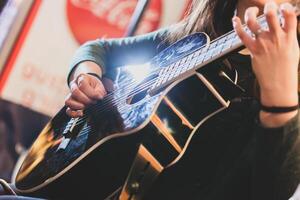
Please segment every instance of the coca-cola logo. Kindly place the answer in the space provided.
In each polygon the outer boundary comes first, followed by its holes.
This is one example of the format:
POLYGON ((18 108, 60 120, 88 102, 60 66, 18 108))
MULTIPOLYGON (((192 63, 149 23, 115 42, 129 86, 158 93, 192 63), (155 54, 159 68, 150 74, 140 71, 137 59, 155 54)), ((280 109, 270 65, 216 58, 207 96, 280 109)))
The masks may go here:
MULTIPOLYGON (((123 37, 127 29, 131 19, 133 13, 136 7, 138 0, 67 0, 67 17, 70 27, 72 33, 77 41, 81 44, 86 41, 94 39, 103 37, 110 38, 123 37)), ((159 26, 161 18, 162 12, 162 0, 151 0, 143 17, 138 27, 136 34, 140 34, 150 32, 156 30, 159 26)))

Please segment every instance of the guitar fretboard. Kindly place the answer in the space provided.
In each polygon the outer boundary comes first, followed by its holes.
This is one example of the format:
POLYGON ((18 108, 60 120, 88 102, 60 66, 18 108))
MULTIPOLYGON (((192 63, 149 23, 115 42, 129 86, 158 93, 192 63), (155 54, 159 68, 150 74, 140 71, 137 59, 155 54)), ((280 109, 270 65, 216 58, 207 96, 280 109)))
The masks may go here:
MULTIPOLYGON (((163 67, 159 73, 159 78, 158 76, 156 83, 151 87, 150 91, 156 91, 165 86, 175 81, 189 76, 193 74, 195 70, 196 70, 234 51, 242 47, 243 45, 241 41, 235 31, 232 31, 214 40, 207 45, 205 45, 199 49, 192 53, 182 58, 166 67, 163 67)), ((258 22, 263 30, 268 30, 268 27, 266 19, 264 15, 263 15, 258 18, 258 22)), ((243 25, 244 29, 249 35, 253 35, 247 26, 243 25)), ((281 14, 278 15, 281 24, 283 24, 283 18, 281 14)))

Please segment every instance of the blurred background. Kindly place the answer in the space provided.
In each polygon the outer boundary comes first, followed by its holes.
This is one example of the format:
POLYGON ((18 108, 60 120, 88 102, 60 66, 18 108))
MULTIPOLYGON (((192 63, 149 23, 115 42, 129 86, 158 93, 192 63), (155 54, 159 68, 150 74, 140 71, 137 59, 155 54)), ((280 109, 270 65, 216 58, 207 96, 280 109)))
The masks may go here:
POLYGON ((64 104, 64 99, 68 91, 66 80, 69 63, 76 49, 86 41, 98 38, 111 38, 122 37, 147 33, 180 21, 184 16, 191 0, 0 0, 0 177, 10 182, 28 149, 46 123, 57 113, 64 104))

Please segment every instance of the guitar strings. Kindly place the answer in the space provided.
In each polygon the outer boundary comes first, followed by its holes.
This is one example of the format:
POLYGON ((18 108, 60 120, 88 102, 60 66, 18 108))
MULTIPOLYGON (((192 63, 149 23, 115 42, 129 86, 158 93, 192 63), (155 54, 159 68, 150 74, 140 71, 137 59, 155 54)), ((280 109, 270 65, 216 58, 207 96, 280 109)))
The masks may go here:
MULTIPOLYGON (((156 77, 158 78, 153 79, 148 82, 147 82, 142 85, 141 84, 139 89, 139 87, 135 88, 137 90, 129 95, 133 96, 141 92, 146 89, 148 89, 148 86, 151 85, 157 81, 160 77, 156 77)), ((235 32, 234 30, 229 32, 228 33, 221 36, 211 41, 210 44, 211 44, 217 41, 222 39, 222 38, 226 37, 231 34, 235 32)), ((155 74, 158 71, 162 69, 160 68, 159 67, 157 71, 155 70, 151 73, 150 73, 148 77, 155 74)), ((111 102, 107 102, 114 105, 114 103, 119 103, 117 102, 119 99, 116 100, 111 102)), ((197 52, 196 51, 200 51, 205 45, 204 45, 194 52, 193 53, 197 52)), ((131 84, 130 82, 129 87, 130 87, 134 85, 136 83, 134 82, 131 84)), ((257 19, 259 20, 263 19, 264 15, 262 16, 261 16, 257 19)), ((199 65, 199 64, 203 63, 201 60, 201 63, 195 63, 195 65, 199 65)), ((193 60, 197 59, 197 57, 196 56, 193 60)), ((129 98, 127 95, 126 98, 129 98)), ((247 25, 243 25, 244 27, 247 25)), ((100 105, 104 105, 106 104, 102 104, 100 105)), ((236 37, 237 35, 233 36, 236 37)), ((193 54, 192 53, 190 54, 189 55, 193 54)), ((145 80, 147 78, 146 76, 145 80)), ((201 55, 204 53, 200 54, 201 55)), ((186 64, 188 63, 183 63, 186 64)), ((125 86, 124 89, 126 88, 125 86)), ((123 98, 122 101, 124 100, 123 98)), ((207 53, 206 51, 205 53, 207 53)))
MULTIPOLYGON (((102 99, 103 100, 98 101, 102 103, 97 103, 87 108, 90 110, 96 110, 99 112, 104 112, 110 109, 111 107, 109 106, 115 106, 119 104, 121 102, 128 98, 128 94, 124 95, 117 99, 113 99, 112 102, 109 98, 114 96, 117 93, 122 90, 126 90, 128 88, 134 87, 136 83, 135 81, 128 84, 121 88, 119 88, 115 90, 107 95, 102 99)), ((135 88, 130 94, 130 96, 133 96, 143 91, 156 82, 160 77, 160 76, 157 77, 135 88)), ((220 40, 235 32, 234 30, 233 30, 211 41, 208 45, 220 40)), ((85 114, 78 120, 76 124, 79 125, 83 122, 88 118, 88 114, 83 113, 85 114)), ((158 69, 152 71, 149 75, 145 77, 145 79, 150 76, 155 74, 160 71, 164 67, 158 67, 158 69)), ((200 50, 205 47, 205 44, 202 46, 197 50, 192 53, 194 53, 200 50)), ((263 15, 259 17, 258 16, 258 20, 264 19, 265 15, 263 15)), ((246 26, 244 23, 243 27, 245 28, 246 26)), ((167 67, 174 63, 176 62, 174 62, 167 66, 167 67)), ((198 65, 202 63, 194 63, 198 65)), ((193 60, 198 58, 196 56, 193 60)), ((201 55, 204 53, 200 54, 201 55)))
MULTIPOLYGON (((105 109, 108 105, 111 106, 117 105, 118 103, 123 101, 127 98, 129 98, 149 88, 161 77, 158 77, 139 85, 133 89, 133 91, 129 93, 129 97, 127 92, 125 95, 121 95, 120 98, 115 99, 111 100, 111 97, 115 97, 113 96, 116 95, 122 91, 130 89, 138 84, 135 80, 129 83, 124 85, 120 88, 118 88, 104 97, 102 100, 98 101, 98 103, 90 106, 89 109, 90 110, 98 110, 98 108, 100 112, 105 110, 101 110, 103 106, 105 109)), ((146 78, 152 76, 150 75, 154 75, 161 70, 163 69, 161 68, 152 71, 146 78)), ((85 113, 81 118, 81 120, 85 120, 85 113)), ((197 59, 197 57, 194 58, 197 59)), ((76 122, 79 123, 79 122, 80 121, 76 122)), ((201 46, 200 49, 202 48, 201 46)))
MULTIPOLYGON (((138 86, 140 87, 134 88, 137 90, 132 93, 129 95, 133 96, 137 94, 146 89, 148 89, 147 87, 157 81, 160 77, 156 77, 158 78, 153 79, 148 82, 146 82, 142 85, 138 86)), ((216 42, 216 41, 228 36, 229 35, 233 33, 235 31, 231 31, 226 34, 225 34, 220 37, 210 42, 212 43, 216 42)), ((161 67, 156 70, 153 70, 145 79, 151 76, 156 74, 156 72, 160 71, 162 69, 161 67)), ((131 82, 133 83, 130 83, 123 88, 120 88, 120 90, 122 90, 126 89, 126 87, 130 88, 136 84, 136 82, 131 82)), ((109 97, 112 96, 116 93, 120 91, 117 90, 115 91, 114 91, 105 97, 109 97)), ((202 45, 199 49, 192 53, 194 53, 202 49, 203 47, 202 45)), ((102 103, 101 105, 105 105, 105 102, 103 104, 103 100, 106 101, 103 98, 102 103)), ((107 103, 116 103, 113 101, 111 101, 107 103)), ((196 57, 192 60, 196 60, 198 58, 196 57)), ((196 63, 196 65, 202 64, 200 63, 196 63)), ((171 65, 170 63, 169 67, 171 65)), ((183 63, 186 64, 188 63, 183 63)), ((205 53, 207 53, 206 51, 205 53)), ((189 55, 191 55, 190 53, 189 55)))
MULTIPOLYGON (((118 90, 124 90, 136 84, 136 82, 132 82, 122 88, 111 93, 104 98, 99 105, 96 104, 89 107, 89 109, 94 110, 98 110, 99 108, 99 112, 102 112, 107 110, 111 108, 107 105, 114 106, 123 101, 127 98, 129 98, 126 93, 126 96, 122 96, 119 98, 112 101, 110 101, 109 97, 113 96, 116 93, 120 91, 118 90)), ((148 88, 151 85, 156 82, 159 77, 158 78, 150 80, 150 81, 145 83, 139 87, 135 88, 134 92, 133 92, 129 95, 133 96, 148 88)), ((223 38, 228 36, 228 35, 233 33, 235 31, 231 31, 226 34, 225 34, 220 37, 210 42, 212 43, 223 38)), ((87 114, 84 114, 80 119, 77 123, 78 125, 87 118, 87 114)), ((158 70, 153 70, 150 74, 150 76, 156 73, 156 71, 162 70, 159 67, 158 70)), ((202 48, 204 47, 200 47, 198 51, 202 48)))

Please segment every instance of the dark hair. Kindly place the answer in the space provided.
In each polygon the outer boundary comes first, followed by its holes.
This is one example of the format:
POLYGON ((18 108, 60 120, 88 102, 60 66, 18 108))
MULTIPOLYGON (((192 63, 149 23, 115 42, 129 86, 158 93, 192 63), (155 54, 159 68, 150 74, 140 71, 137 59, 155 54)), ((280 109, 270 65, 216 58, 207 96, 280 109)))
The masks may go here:
MULTIPOLYGON (((176 41, 181 38, 192 33, 199 32, 205 32, 213 39, 226 33, 233 29, 231 20, 234 14, 238 0, 193 0, 187 13, 187 16, 180 22, 172 26, 167 36, 167 40, 172 42, 176 41)), ((291 3, 300 7, 300 0, 291 0, 291 3)))
POLYGON ((186 18, 179 23, 171 27, 170 31, 167 37, 167 40, 173 42, 185 36, 195 32, 205 32, 213 39, 231 30, 232 30, 232 25, 231 18, 233 17, 236 6, 238 0, 194 0, 191 4, 188 12, 186 18))

